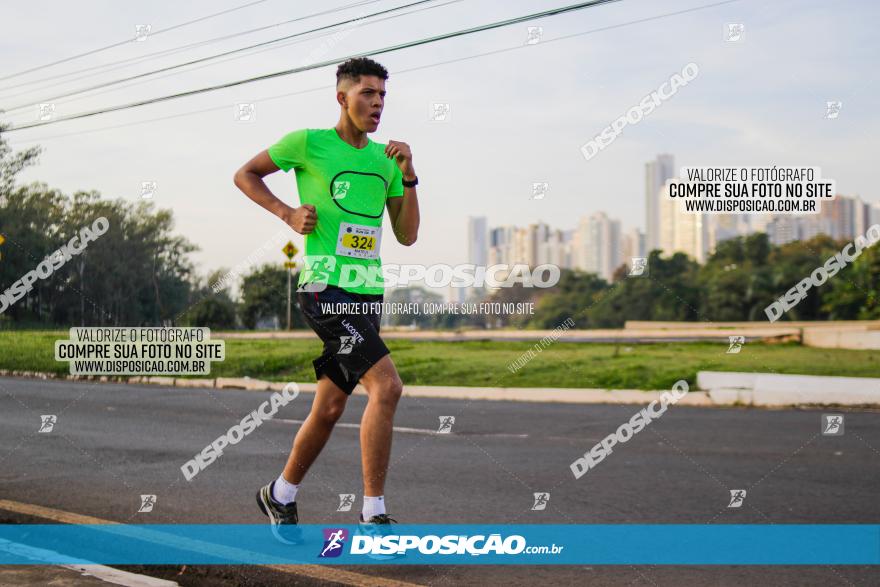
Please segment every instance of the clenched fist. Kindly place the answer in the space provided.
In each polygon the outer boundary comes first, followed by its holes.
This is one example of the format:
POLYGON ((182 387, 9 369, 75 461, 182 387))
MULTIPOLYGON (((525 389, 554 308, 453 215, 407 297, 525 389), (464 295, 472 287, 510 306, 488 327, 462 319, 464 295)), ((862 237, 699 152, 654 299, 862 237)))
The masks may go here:
POLYGON ((313 232, 317 221, 317 216, 315 206, 307 204, 305 204, 297 208, 293 209, 286 214, 284 219, 286 223, 298 233, 305 235, 313 232))
POLYGON ((389 140, 386 146, 385 151, 386 157, 394 159, 398 166, 404 179, 410 180, 415 177, 415 171, 413 167, 413 158, 410 146, 406 143, 401 141, 389 140))

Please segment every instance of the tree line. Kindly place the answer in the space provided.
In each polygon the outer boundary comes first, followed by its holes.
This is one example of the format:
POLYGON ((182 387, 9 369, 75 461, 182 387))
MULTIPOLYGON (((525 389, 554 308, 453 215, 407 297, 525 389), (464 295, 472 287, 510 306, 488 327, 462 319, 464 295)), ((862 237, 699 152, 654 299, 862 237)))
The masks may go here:
MULTIPOLYGON (((551 328, 572 316, 578 328, 603 328, 620 327, 628 320, 720 322, 735 321, 769 321, 765 309, 803 279, 808 277, 829 258, 840 252, 848 241, 836 240, 824 235, 779 246, 773 245, 763 232, 722 241, 704 265, 700 265, 681 252, 665 258, 657 250, 650 252, 645 275, 630 277, 627 265, 620 266, 609 283, 594 275, 568 271, 563 272, 559 284, 545 293, 526 290, 506 295, 510 297, 524 297, 535 301, 535 315, 513 322, 525 327, 551 328)), ((779 320, 863 320, 880 318, 880 246, 863 249, 857 258, 819 287, 810 287, 806 296, 784 314, 779 320)))

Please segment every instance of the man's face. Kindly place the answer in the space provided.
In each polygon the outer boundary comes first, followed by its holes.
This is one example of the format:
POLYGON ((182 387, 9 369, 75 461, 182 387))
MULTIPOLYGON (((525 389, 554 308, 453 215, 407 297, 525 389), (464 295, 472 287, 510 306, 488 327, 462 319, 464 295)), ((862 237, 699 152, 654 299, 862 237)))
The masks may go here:
POLYGON ((357 128, 366 133, 375 132, 378 128, 382 111, 384 107, 385 81, 379 77, 362 75, 358 83, 351 83, 347 90, 338 91, 340 102, 344 99, 348 114, 357 128))

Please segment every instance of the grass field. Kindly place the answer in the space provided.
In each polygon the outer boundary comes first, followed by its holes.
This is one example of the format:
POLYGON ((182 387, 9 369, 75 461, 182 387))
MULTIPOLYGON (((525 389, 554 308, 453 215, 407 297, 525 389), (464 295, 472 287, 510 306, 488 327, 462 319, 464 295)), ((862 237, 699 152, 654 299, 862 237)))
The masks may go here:
MULTIPOLYGON (((727 345, 715 343, 669 343, 620 345, 600 343, 555 343, 538 353, 514 374, 506 367, 535 346, 535 342, 415 342, 391 340, 387 342, 404 383, 418 385, 601 388, 616 389, 666 389, 683 377, 693 386, 698 370, 733 371, 865 377, 880 377, 880 352, 809 348, 794 344, 774 344, 748 343, 736 354, 727 354, 727 345)), ((213 364, 210 377, 248 377, 266 380, 308 382, 315 380, 311 361, 320 354, 321 343, 313 341, 293 340, 226 340, 226 361, 213 364)), ((68 338, 67 331, 0 331, 0 369, 69 373, 68 363, 54 361, 54 341, 68 338)))

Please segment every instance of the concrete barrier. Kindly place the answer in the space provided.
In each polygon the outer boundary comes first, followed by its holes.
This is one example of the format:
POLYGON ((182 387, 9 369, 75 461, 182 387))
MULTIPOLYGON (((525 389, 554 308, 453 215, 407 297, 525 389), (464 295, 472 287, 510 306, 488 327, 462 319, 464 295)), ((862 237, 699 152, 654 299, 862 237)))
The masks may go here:
POLYGON ((880 378, 842 377, 752 373, 720 372, 701 372, 697 376, 697 384, 700 389, 708 391, 709 396, 714 403, 736 403, 759 406, 783 406, 813 404, 870 405, 880 404, 880 378))
POLYGON ((757 375, 755 389, 768 392, 778 392, 783 393, 800 392, 809 394, 824 393, 833 394, 844 393, 855 390, 877 394, 880 394, 880 379, 876 378, 825 376, 793 375, 781 374, 762 374, 757 375))
POLYGON ((802 341, 805 346, 821 348, 837 348, 859 350, 880 350, 880 330, 862 329, 832 329, 811 327, 803 329, 802 341))
POLYGON ((649 321, 625 321, 624 330, 632 336, 638 336, 642 338, 656 338, 662 333, 685 338, 691 335, 701 337, 712 331, 743 335, 747 338, 761 338, 767 340, 798 340, 806 346, 821 348, 837 348, 857 350, 880 350, 880 320, 855 321, 794 321, 771 324, 765 321, 741 322, 673 322, 649 321))

